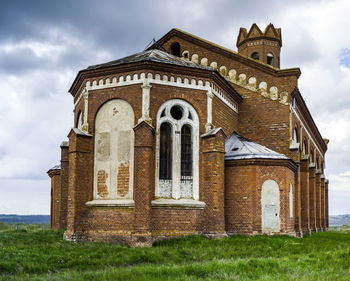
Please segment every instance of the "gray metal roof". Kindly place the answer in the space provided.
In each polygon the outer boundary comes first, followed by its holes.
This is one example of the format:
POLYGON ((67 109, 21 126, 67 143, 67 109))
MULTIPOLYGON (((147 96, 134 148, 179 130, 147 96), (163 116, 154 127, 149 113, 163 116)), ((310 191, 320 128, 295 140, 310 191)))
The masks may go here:
POLYGON ((198 64, 193 62, 170 54, 166 52, 162 51, 158 49, 153 49, 145 51, 139 53, 116 60, 101 64, 90 66, 86 69, 89 70, 96 69, 124 64, 129 63, 145 61, 151 61, 164 63, 176 65, 209 70, 213 71, 217 70, 215 68, 198 64))
POLYGON ((227 140, 225 143, 225 160, 253 159, 290 159, 283 154, 278 153, 266 147, 256 143, 235 133, 233 133, 227 140))
POLYGON ((60 165, 56 165, 48 170, 48 171, 59 170, 61 169, 61 165, 59 164, 60 165))

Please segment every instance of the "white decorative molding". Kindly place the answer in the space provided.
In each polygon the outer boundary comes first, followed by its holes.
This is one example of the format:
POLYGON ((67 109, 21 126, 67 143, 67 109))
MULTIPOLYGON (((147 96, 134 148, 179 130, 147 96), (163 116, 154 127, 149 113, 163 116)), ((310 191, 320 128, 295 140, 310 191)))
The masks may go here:
POLYGON ((199 58, 198 54, 193 54, 191 60, 193 62, 197 64, 199 63, 199 58))
POLYGON ((83 119, 83 123, 81 127, 81 131, 82 130, 88 133, 89 128, 88 127, 88 100, 89 94, 88 90, 85 90, 83 94, 84 102, 84 108, 83 119))
MULTIPOLYGON (((140 123, 143 121, 145 121, 149 123, 150 125, 152 122, 152 120, 149 115, 150 107, 150 90, 152 86, 150 84, 147 78, 143 82, 142 86, 141 84, 142 92, 142 116, 139 120, 139 124, 140 123)), ((160 79, 160 75, 158 74, 157 73, 156 78, 160 79)))
POLYGON ((174 208, 193 209, 202 209, 206 206, 205 202, 200 201, 192 199, 178 199, 180 200, 172 199, 171 199, 162 198, 151 201, 152 208, 174 208))
POLYGON ((312 142, 315 148, 319 153, 321 159, 324 161, 324 158, 322 153, 318 146, 315 142, 311 136, 311 135, 308 130, 305 126, 305 125, 301 119, 299 115, 293 106, 290 103, 290 111, 291 113, 290 118, 292 118, 292 113, 294 113, 294 114, 306 133, 308 137, 312 142))
POLYGON ((85 205, 89 207, 110 207, 129 208, 134 208, 134 200, 130 199, 124 199, 119 200, 94 200, 86 202, 85 205))
POLYGON ((207 92, 207 124, 205 126, 206 132, 207 132, 212 129, 212 100, 214 96, 211 89, 207 92))
POLYGON ((291 150, 295 150, 299 149, 300 145, 300 143, 292 142, 291 143, 289 149, 291 150))
POLYGON ((200 64, 204 66, 208 66, 208 59, 206 58, 202 58, 200 62, 200 64))
POLYGON ((101 78, 98 85, 96 80, 87 81, 85 86, 83 90, 77 100, 75 105, 77 105, 83 94, 86 91, 105 89, 130 85, 139 84, 143 84, 147 75, 148 85, 155 84, 191 89, 207 91, 211 89, 214 95, 217 97, 225 104, 234 111, 238 114, 238 104, 234 101, 213 83, 207 81, 203 82, 203 80, 197 79, 191 79, 191 81, 186 80, 186 77, 183 81, 181 77, 162 75, 156 74, 154 78, 152 73, 142 73, 139 75, 136 74, 132 76, 128 75, 126 80, 123 75, 118 77, 113 75, 111 83, 109 78, 107 84, 107 78, 105 83, 101 78))

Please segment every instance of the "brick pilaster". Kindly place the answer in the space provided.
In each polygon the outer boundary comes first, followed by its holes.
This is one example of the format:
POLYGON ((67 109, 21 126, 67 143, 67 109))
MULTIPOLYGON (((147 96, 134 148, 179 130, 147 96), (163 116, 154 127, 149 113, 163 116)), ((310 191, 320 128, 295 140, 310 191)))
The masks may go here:
POLYGON ((329 182, 326 178, 325 183, 325 205, 326 221, 326 227, 328 230, 329 226, 329 210, 328 193, 328 188, 329 182))
POLYGON ((310 232, 310 225, 309 223, 310 219, 309 210, 310 212, 309 203, 309 162, 307 158, 300 160, 300 183, 301 191, 300 189, 301 195, 301 222, 303 234, 309 234, 310 232))
POLYGON ((319 170, 316 170, 316 225, 317 229, 321 231, 321 184, 320 175, 321 175, 319 170))
POLYGON ((315 163, 314 165, 313 163, 309 165, 309 199, 310 219, 310 230, 316 232, 317 232, 316 221, 316 188, 315 167, 315 163))
POLYGON ((134 128, 135 136, 134 161, 134 190, 133 195, 135 204, 134 211, 134 227, 133 240, 132 244, 135 246, 149 246, 152 244, 151 239, 151 201, 154 197, 154 164, 155 160, 154 143, 154 129, 148 122, 143 121, 134 128))
POLYGON ((205 163, 203 172, 204 180, 203 189, 206 191, 201 193, 202 197, 200 200, 206 203, 203 219, 205 223, 203 223, 203 233, 210 236, 219 237, 226 235, 225 228, 224 199, 224 170, 225 166, 224 162, 225 148, 225 142, 226 136, 221 129, 215 129, 211 132, 202 136, 203 158, 203 163, 205 163))
POLYGON ((68 184, 68 194, 67 205, 68 209, 67 216, 67 229, 64 235, 65 239, 73 241, 80 240, 80 236, 83 235, 87 218, 87 209, 86 202, 92 199, 93 187, 92 183, 93 171, 93 139, 91 135, 87 135, 76 129, 72 129, 68 136, 69 140, 69 161, 68 184))
POLYGON ((326 229, 326 224, 325 217, 326 219, 325 206, 325 179, 324 175, 321 175, 321 226, 323 231, 327 230, 326 229))
POLYGON ((67 212, 68 190, 68 178, 69 162, 68 151, 69 147, 68 146, 68 142, 62 142, 61 146, 61 185, 60 189, 61 195, 60 219, 60 229, 65 229, 67 225, 67 212))
POLYGON ((54 229, 59 229, 60 227, 59 223, 60 221, 60 216, 61 196, 60 192, 61 178, 61 170, 59 169, 52 169, 47 172, 51 179, 51 196, 50 217, 50 227, 54 229))

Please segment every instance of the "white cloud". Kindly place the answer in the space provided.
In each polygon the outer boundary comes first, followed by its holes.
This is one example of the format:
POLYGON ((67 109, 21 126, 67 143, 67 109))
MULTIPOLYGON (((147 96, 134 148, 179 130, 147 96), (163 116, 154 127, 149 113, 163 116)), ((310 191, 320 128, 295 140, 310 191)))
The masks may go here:
MULTIPOLYGON (((350 69, 344 61, 344 50, 350 50, 350 36, 346 36, 350 22, 349 14, 350 2, 346 0, 322 1, 275 1, 271 7, 260 1, 246 1, 244 4, 230 1, 191 1, 191 8, 186 1, 156 1, 152 2, 152 7, 137 6, 134 2, 132 18, 121 17, 125 22, 121 23, 113 18, 116 10, 109 6, 102 7, 98 14, 100 18, 84 14, 83 19, 74 17, 70 22, 57 20, 51 23, 42 23, 38 26, 37 16, 26 27, 32 29, 38 36, 26 36, 16 42, 11 35, 0 39, 0 83, 1 87, 0 120, 1 131, 0 144, 0 212, 21 213, 48 213, 49 199, 49 179, 45 173, 51 166, 58 164, 60 159, 59 145, 66 137, 72 124, 72 98, 67 92, 78 70, 92 64, 101 63, 130 54, 135 50, 141 50, 148 42, 143 42, 141 47, 133 45, 139 37, 152 39, 161 30, 166 32, 173 27, 178 27, 219 44, 234 49, 240 26, 248 28, 256 21, 263 30, 270 21, 277 27, 281 27, 283 43, 281 61, 282 67, 301 67, 302 75, 299 81, 299 87, 319 129, 323 136, 330 139, 329 150, 326 155, 326 175, 330 180, 330 210, 332 214, 350 212, 349 208, 350 202, 348 185, 350 169, 350 125, 350 69), (105 25, 116 25, 115 29, 122 34, 114 33, 105 25), (27 204, 15 194, 23 194, 29 199, 27 204), (10 194, 2 187, 6 184, 12 190, 10 194), (133 43, 126 45, 124 36, 133 43), (38 205, 47 206, 41 210, 38 205), (34 189, 39 185, 42 189, 34 189)), ((86 12, 95 13, 92 3, 86 3, 91 6, 86 12)), ((127 5, 123 4, 120 11, 128 11, 127 5)))

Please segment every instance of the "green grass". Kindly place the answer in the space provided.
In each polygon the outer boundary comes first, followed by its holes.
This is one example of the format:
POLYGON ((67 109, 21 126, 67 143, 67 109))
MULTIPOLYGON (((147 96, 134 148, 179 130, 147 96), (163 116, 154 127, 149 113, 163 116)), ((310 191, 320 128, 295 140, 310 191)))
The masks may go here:
POLYGON ((102 243, 73 243, 62 240, 63 231, 49 230, 47 225, 12 225, 2 224, 0 228, 0 280, 154 280, 350 280, 350 233, 345 232, 338 232, 318 233, 308 237, 300 239, 286 236, 276 236, 272 237, 262 236, 249 237, 235 236, 218 240, 211 240, 198 236, 157 242, 152 248, 130 248, 125 246, 102 243))

